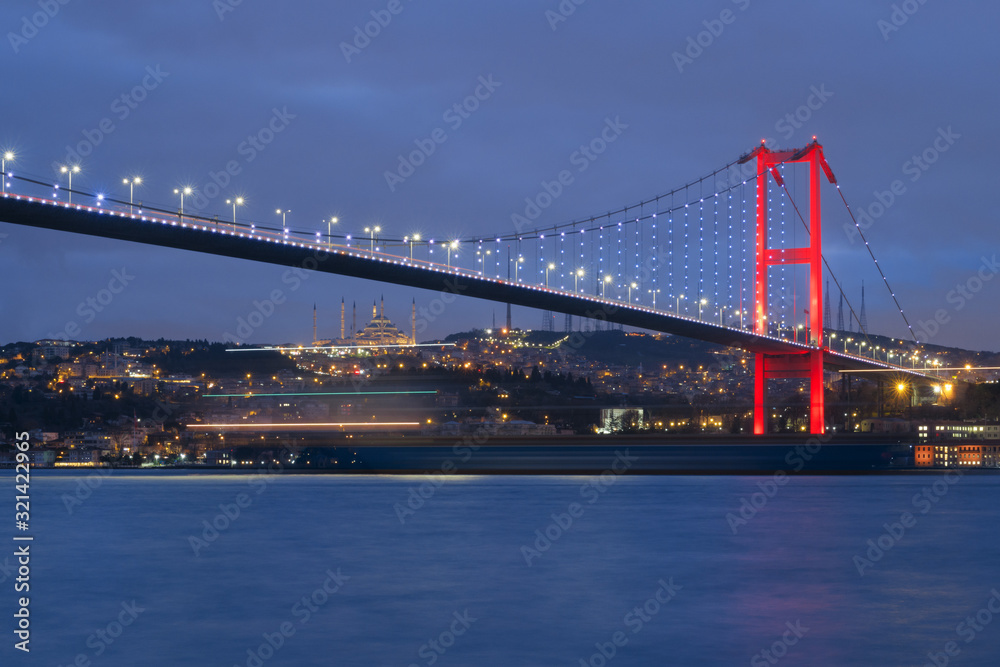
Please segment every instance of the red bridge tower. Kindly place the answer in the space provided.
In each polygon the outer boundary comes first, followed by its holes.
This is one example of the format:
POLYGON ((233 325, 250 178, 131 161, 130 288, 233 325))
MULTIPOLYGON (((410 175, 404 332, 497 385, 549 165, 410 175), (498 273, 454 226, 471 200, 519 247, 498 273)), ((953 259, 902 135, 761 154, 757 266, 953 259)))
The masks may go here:
POLYGON ((772 151, 763 144, 740 160, 741 164, 757 159, 756 204, 756 254, 754 332, 760 335, 768 335, 767 310, 768 268, 773 265, 790 264, 809 264, 809 348, 797 354, 779 354, 755 353, 754 434, 767 433, 767 379, 808 377, 810 389, 810 433, 824 434, 824 384, 823 371, 824 351, 823 328, 821 216, 819 170, 823 170, 830 182, 836 185, 836 180, 824 157, 822 147, 815 139, 812 143, 801 149, 772 151), (767 247, 768 233, 768 173, 779 187, 783 187, 783 179, 776 167, 780 164, 808 162, 810 199, 809 220, 810 241, 808 247, 771 249, 767 247))

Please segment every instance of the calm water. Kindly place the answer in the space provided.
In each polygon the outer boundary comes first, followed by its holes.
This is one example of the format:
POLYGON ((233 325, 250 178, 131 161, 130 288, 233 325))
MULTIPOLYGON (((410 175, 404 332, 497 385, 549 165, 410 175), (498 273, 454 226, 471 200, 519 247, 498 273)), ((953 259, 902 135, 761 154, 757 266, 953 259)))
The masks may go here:
MULTIPOLYGON (((274 475, 267 478, 110 474, 85 500, 66 508, 86 475, 33 475, 32 654, 15 652, 8 619, 0 664, 69 665, 81 654, 94 665, 731 665, 923 665, 954 640, 953 665, 997 665, 1000 654, 1000 623, 987 608, 994 588, 1000 588, 1000 541, 996 516, 1000 477, 967 475, 945 483, 943 476, 799 477, 752 498, 765 477, 609 477, 600 490, 580 477, 453 477, 434 488, 422 477, 355 477, 274 475), (736 515, 743 499, 765 505, 734 533, 726 514, 736 515), (879 537, 889 548, 870 566, 858 561, 879 537), (401 523, 398 510, 422 490, 428 499, 401 523), (898 540, 883 533, 907 511, 913 514, 898 540), (226 528, 219 505, 246 504, 226 528), (205 520, 225 528, 203 535, 205 520), (958 624, 980 612, 975 627, 958 624), (552 541, 534 542, 547 528, 552 541), (271 651, 264 634, 281 647, 271 651)), ((4 619, 14 607, 12 579, 0 571, 4 619)))

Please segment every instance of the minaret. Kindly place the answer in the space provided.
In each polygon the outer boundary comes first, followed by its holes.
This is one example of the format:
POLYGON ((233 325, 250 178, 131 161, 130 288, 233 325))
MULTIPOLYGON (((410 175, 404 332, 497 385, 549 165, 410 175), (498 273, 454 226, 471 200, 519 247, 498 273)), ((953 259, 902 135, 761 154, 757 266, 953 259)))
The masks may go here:
POLYGON ((316 304, 314 301, 313 322, 313 345, 316 346, 318 338, 317 337, 317 309, 316 304))
POLYGON ((415 298, 413 298, 412 303, 411 323, 412 329, 412 341, 413 345, 416 345, 416 315, 415 298))
POLYGON ((373 300, 373 309, 372 318, 374 321, 377 317, 377 304, 375 300, 373 300))
POLYGON ((352 308, 352 333, 351 340, 354 339, 357 331, 356 310, 356 301, 354 301, 352 308))
POLYGON ((342 296, 341 313, 340 337, 342 341, 345 337, 345 302, 342 296))
POLYGON ((384 318, 384 295, 380 295, 380 318, 384 318))

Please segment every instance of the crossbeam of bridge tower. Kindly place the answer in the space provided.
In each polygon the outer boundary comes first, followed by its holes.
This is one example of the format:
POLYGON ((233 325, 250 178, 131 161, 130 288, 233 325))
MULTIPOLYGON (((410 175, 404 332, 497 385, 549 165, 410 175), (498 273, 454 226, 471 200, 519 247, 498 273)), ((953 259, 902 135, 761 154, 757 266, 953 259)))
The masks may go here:
POLYGON ((821 215, 819 173, 821 168, 831 183, 837 182, 825 159, 821 145, 815 141, 801 149, 772 151, 763 144, 739 160, 741 164, 757 159, 756 200, 756 249, 754 331, 759 335, 768 336, 767 300, 768 270, 770 266, 786 264, 808 264, 810 269, 809 290, 809 348, 800 353, 771 354, 755 352, 754 434, 767 433, 767 379, 808 377, 810 388, 810 433, 822 434, 825 429, 823 367, 824 356, 823 323, 821 215), (809 220, 810 241, 808 247, 790 248, 768 248, 768 187, 772 176, 778 188, 784 184, 777 167, 781 164, 808 162, 810 207, 809 220))

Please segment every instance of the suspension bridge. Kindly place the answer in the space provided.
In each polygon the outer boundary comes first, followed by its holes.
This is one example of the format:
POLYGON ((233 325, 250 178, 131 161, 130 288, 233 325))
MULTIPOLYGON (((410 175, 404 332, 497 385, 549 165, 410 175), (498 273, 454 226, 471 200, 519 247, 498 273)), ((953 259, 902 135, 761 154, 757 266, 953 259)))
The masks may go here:
MULTIPOLYGON (((832 187, 863 240, 864 236, 817 141, 799 149, 775 151, 763 144, 704 176, 662 194, 597 215, 534 229, 523 216, 505 233, 445 239, 382 235, 380 227, 366 228, 363 236, 308 230, 261 224, 231 216, 209 216, 180 209, 139 204, 126 200, 63 186, 40 177, 11 173, 4 164, 0 222, 213 254, 373 280, 544 310, 546 327, 553 328, 553 313, 667 333, 743 349, 755 355, 754 434, 767 430, 768 379, 805 378, 809 384, 811 434, 824 433, 824 372, 898 373, 939 381, 917 366, 913 348, 886 349, 865 342, 866 317, 850 302, 822 252, 822 185, 832 187), (856 351, 836 348, 830 324, 829 283, 832 279, 840 305, 837 330, 845 331, 843 304, 848 304, 849 325, 859 331, 856 351)), ((915 345, 919 344, 866 239, 865 246, 915 345)))

